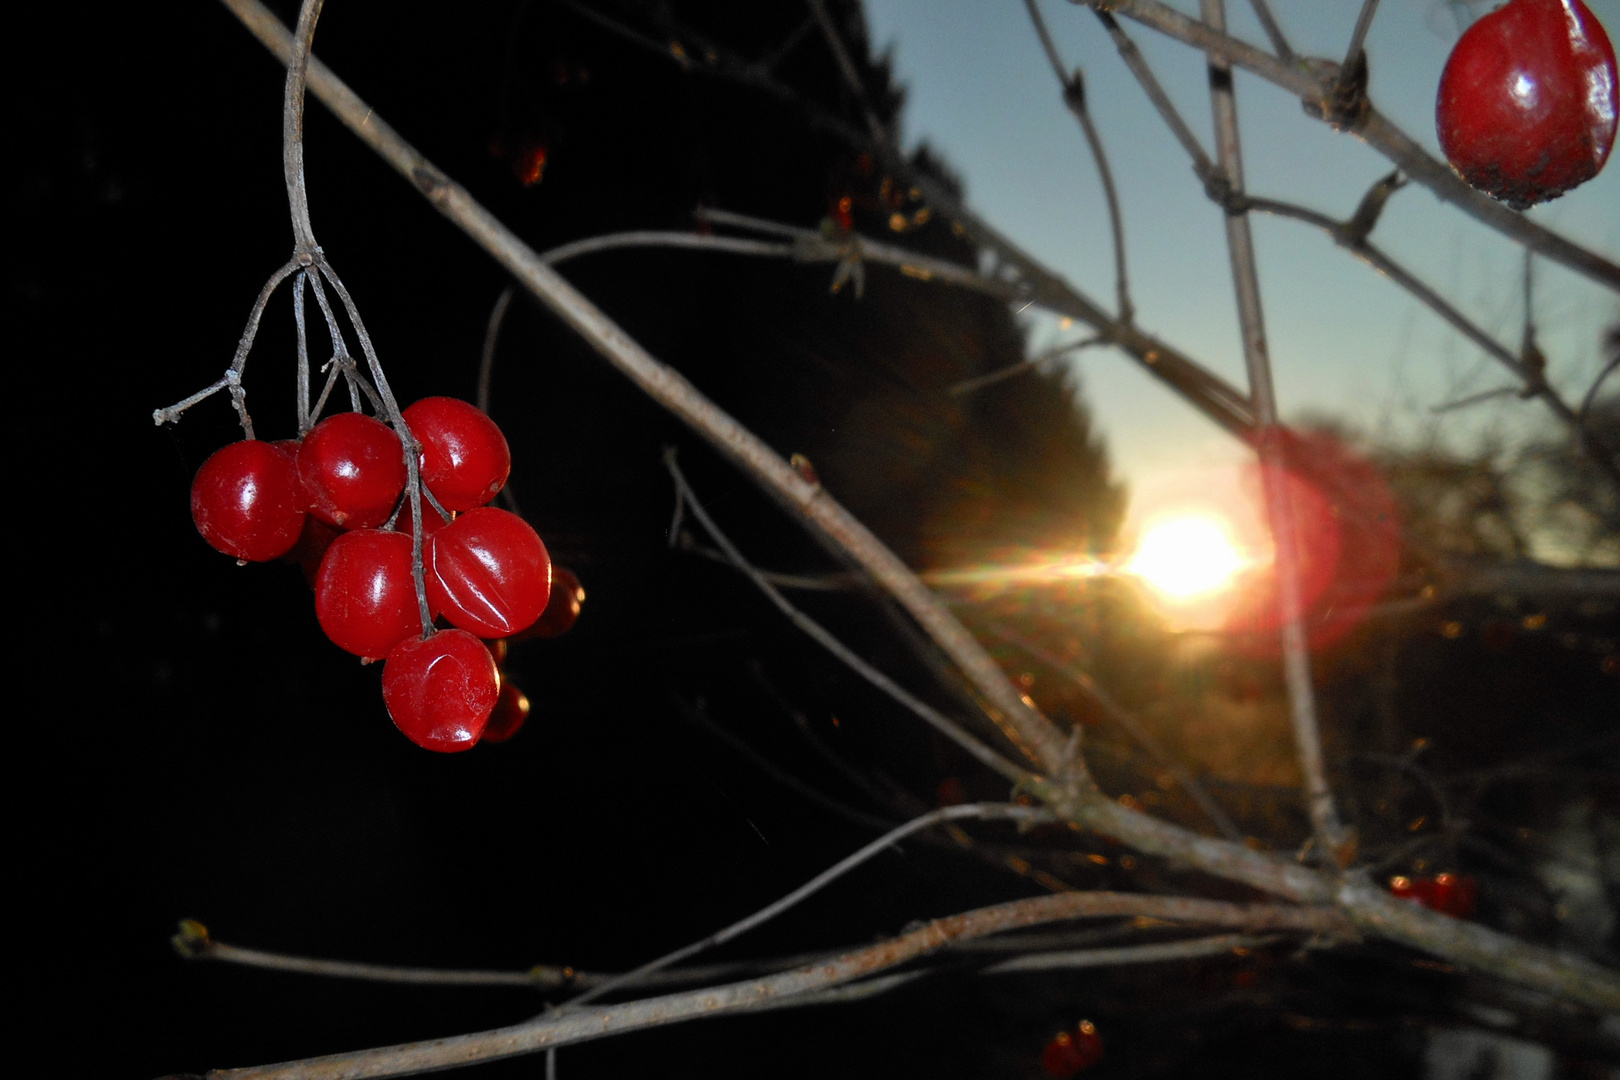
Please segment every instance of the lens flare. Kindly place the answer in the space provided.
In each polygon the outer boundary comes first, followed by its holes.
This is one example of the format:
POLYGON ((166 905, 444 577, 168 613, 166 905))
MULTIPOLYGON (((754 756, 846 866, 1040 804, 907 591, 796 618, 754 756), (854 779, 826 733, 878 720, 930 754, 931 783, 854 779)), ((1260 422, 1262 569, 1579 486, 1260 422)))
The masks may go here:
POLYGON ((1228 588, 1247 563, 1235 546, 1227 530, 1221 522, 1206 516, 1184 516, 1159 521, 1146 529, 1136 552, 1123 569, 1143 580, 1158 593, 1175 600, 1191 599, 1215 593, 1228 588))

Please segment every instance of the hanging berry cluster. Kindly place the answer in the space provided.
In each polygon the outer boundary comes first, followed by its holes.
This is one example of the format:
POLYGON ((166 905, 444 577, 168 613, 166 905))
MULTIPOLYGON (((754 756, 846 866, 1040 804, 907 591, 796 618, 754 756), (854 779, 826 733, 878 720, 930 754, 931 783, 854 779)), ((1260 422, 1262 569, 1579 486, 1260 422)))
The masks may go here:
POLYGON ((515 687, 503 692, 499 663, 505 648, 486 645, 537 626, 539 636, 554 636, 571 626, 584 594, 568 574, 560 603, 550 603, 554 585, 549 554, 537 533, 517 515, 487 505, 508 480, 510 449, 500 429, 482 411, 460 400, 435 396, 400 410, 356 304, 312 232, 304 173, 302 131, 305 76, 321 0, 302 0, 288 71, 283 110, 283 162, 294 241, 293 257, 273 273, 257 297, 229 368, 211 386, 153 414, 156 424, 175 423, 186 410, 216 393, 227 391, 246 438, 211 455, 194 478, 191 501, 194 522, 211 546, 244 562, 290 557, 302 564, 315 592, 317 619, 331 641, 366 660, 386 658, 382 679, 383 700, 398 728, 420 746, 445 753, 468 749, 483 738, 508 739, 526 719, 529 703, 515 687), (255 437, 243 377, 261 318, 274 291, 290 278, 295 323, 298 439, 266 444, 255 437), (333 348, 324 386, 314 401, 305 313, 306 290, 315 298, 333 348), (353 411, 320 418, 340 378, 345 382, 353 411), (333 289, 348 323, 347 335, 325 290, 333 289), (363 373, 349 349, 351 333, 367 365, 363 373), (559 610, 555 618, 540 623, 548 606, 559 610))
POLYGON ((418 597, 416 519, 403 446, 392 428, 360 412, 339 413, 314 424, 302 439, 271 443, 249 439, 226 446, 203 463, 193 483, 191 505, 198 531, 213 547, 244 562, 291 558, 303 565, 314 589, 317 620, 334 644, 365 659, 386 659, 382 681, 384 701, 398 728, 421 747, 446 752, 467 749, 485 736, 497 742, 511 736, 527 715, 527 701, 515 687, 503 686, 497 661, 505 656, 504 640, 521 632, 554 637, 572 624, 584 594, 572 574, 560 570, 554 582, 548 553, 538 534, 520 517, 488 504, 507 481, 511 463, 507 441, 493 420, 465 401, 435 396, 404 409, 402 417, 420 447, 417 462, 424 503, 419 551, 423 589, 418 597), (451 628, 435 632, 432 623, 442 617, 451 628))

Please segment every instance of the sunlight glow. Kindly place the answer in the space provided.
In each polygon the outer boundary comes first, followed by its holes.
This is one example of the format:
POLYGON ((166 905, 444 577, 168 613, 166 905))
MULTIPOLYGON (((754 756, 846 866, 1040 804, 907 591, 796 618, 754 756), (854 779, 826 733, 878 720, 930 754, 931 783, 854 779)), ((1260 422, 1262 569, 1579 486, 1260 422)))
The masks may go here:
POLYGON ((1156 591, 1172 599, 1187 599, 1227 589, 1247 563, 1238 551, 1223 524, 1214 518, 1203 516, 1182 516, 1165 519, 1151 525, 1144 533, 1136 553, 1126 565, 1127 571, 1141 578, 1156 591))

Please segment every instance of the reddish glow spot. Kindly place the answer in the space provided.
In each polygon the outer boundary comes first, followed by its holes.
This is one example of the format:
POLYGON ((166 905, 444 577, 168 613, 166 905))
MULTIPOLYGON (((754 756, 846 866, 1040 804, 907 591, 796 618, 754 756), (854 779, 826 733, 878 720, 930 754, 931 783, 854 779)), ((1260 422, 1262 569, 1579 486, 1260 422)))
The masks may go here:
POLYGON ((513 165, 515 175, 525 187, 533 186, 542 180, 548 154, 547 147, 542 143, 535 141, 528 141, 515 159, 513 165))
MULTIPOLYGON (((1284 464, 1274 475, 1291 502, 1305 628, 1312 650, 1325 648, 1351 634, 1392 583, 1399 565, 1400 537, 1396 501, 1378 468, 1324 433, 1292 434, 1285 443, 1284 464)), ((1282 618, 1274 562, 1257 571, 1226 624, 1235 651, 1251 656, 1275 656, 1280 650, 1278 632, 1282 618)), ((1250 473, 1258 502, 1261 472, 1257 464, 1250 473)))
POLYGON ((1455 918, 1464 919, 1471 917, 1476 908, 1478 887, 1477 880, 1468 875, 1442 873, 1433 877, 1411 877, 1400 875, 1391 878, 1388 886, 1391 893, 1398 898, 1410 900, 1423 906, 1455 918))

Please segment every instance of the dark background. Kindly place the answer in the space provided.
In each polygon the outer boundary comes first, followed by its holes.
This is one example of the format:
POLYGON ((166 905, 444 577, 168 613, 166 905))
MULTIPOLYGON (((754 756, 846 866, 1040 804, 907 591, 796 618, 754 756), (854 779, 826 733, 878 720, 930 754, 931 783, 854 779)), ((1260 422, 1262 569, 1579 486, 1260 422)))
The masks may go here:
MULTIPOLYGON (((28 1022, 44 1075, 142 1077, 272 1061, 493 1027, 535 1014, 545 1002, 527 990, 441 990, 353 984, 181 961, 167 942, 179 917, 201 919, 221 941, 298 954, 429 966, 621 970, 751 913, 874 835, 782 788, 690 718, 700 714, 814 786, 878 816, 925 810, 951 777, 974 799, 1007 795, 798 636, 734 573, 665 544, 673 494, 658 455, 673 444, 707 505, 761 562, 792 571, 840 568, 763 496, 536 308, 518 300, 504 329, 492 411, 514 444, 513 493, 560 563, 578 571, 590 596, 578 628, 562 640, 516 646, 507 669, 536 705, 528 728, 509 744, 447 758, 422 752, 397 735, 382 706, 376 675, 324 640, 296 566, 237 566, 202 543, 187 516, 191 473, 237 430, 222 398, 159 430, 149 414, 219 377, 262 281, 290 250, 280 163, 281 74, 272 59, 218 4, 61 6, 23 18, 9 108, 21 150, 6 173, 14 248, 5 268, 15 509, 12 740, 15 937, 27 962, 28 1022), (875 800, 815 754, 792 714, 887 795, 875 800)), ((1084 421, 1054 380, 1025 379, 963 405, 940 402, 937 388, 1020 358, 1023 343, 1004 309, 871 270, 865 300, 827 294, 830 267, 767 266, 687 253, 641 252, 577 263, 568 276, 627 328, 785 454, 807 452, 829 484, 914 563, 948 563, 1005 537, 1113 536, 1122 503, 1084 421)), ((547 2, 438 6, 343 0, 323 19, 316 51, 416 145, 537 248, 621 228, 690 228, 692 207, 712 204, 814 227, 841 194, 856 195, 858 227, 881 232, 887 211, 850 148, 810 125, 802 108, 694 75, 547 2), (548 144, 545 178, 525 188, 511 168, 524 139, 548 144)), ((1403 1075, 1417 1070, 1424 1017, 1445 1013, 1451 985, 1388 949, 1305 963, 1285 950, 1251 959, 1036 979, 950 976, 867 1003, 686 1025, 564 1050, 562 1074, 1035 1076, 1044 1040, 1084 1015, 1097 1019, 1111 1050, 1096 1075, 1403 1075)), ((359 303, 402 403, 433 393, 472 398, 479 346, 503 275, 315 103, 308 110, 309 183, 315 232, 359 303)), ((721 956, 764 956, 867 942, 916 920, 1044 890, 995 854, 910 842, 721 956)), ((956 708, 869 598, 833 595, 805 602, 876 662, 956 708)), ((284 293, 268 314, 247 373, 254 416, 267 438, 292 435, 291 322, 284 293)), ((781 43, 803 22, 798 5, 692 4, 678 13, 750 57, 781 43)), ((859 119, 813 32, 778 71, 824 110, 859 119)), ((1081 886, 1175 888, 1173 875, 1085 863, 1097 841, 1051 840, 1081 886)), ((1557 675, 1578 714, 1609 690, 1585 668, 1557 675)), ((906 238, 944 257, 973 258, 942 226, 906 238)), ((885 111, 900 105, 880 65, 865 73, 885 111)), ((535 1075, 533 1059, 485 1066, 474 1075, 535 1075)), ((628 5, 643 29, 658 29, 658 7, 628 5)))

